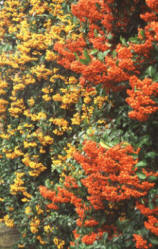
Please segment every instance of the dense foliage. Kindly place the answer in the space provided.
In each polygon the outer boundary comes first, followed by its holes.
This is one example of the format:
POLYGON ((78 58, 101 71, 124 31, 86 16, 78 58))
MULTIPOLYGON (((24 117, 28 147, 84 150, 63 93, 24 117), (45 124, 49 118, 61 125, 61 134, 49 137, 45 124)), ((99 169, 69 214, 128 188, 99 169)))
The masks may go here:
POLYGON ((1 3, 0 16, 0 140, 1 145, 0 150, 0 219, 9 227, 17 226, 21 234, 20 239, 14 248, 62 249, 102 249, 120 249, 124 248, 153 249, 158 248, 158 187, 157 183, 158 175, 157 167, 158 151, 158 42, 158 4, 156 0, 44 0, 7 0, 1 3))

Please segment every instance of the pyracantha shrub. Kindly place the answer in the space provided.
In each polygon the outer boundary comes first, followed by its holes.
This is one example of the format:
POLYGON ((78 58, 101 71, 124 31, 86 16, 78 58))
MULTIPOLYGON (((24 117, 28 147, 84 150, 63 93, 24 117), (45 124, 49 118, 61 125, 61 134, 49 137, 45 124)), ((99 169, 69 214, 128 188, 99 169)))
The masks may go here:
MULTIPOLYGON (((158 177, 158 173, 150 172, 143 170, 143 174, 145 175, 145 180, 141 179, 137 166, 138 160, 133 157, 138 154, 139 150, 135 151, 134 150, 131 145, 126 145, 122 143, 108 149, 104 148, 95 142, 86 140, 84 143, 83 148, 83 153, 75 152, 74 155, 75 160, 81 165, 79 177, 66 176, 63 186, 59 186, 54 190, 49 190, 43 186, 40 187, 40 192, 42 196, 51 200, 47 207, 60 213, 66 205, 73 205, 76 213, 76 227, 73 232, 74 238, 71 242, 71 248, 75 248, 82 243, 89 245, 93 244, 96 240, 101 240, 104 235, 107 234, 107 243, 111 243, 116 237, 119 241, 126 232, 126 229, 120 229, 120 222, 132 219, 132 212, 135 213, 137 200, 145 198, 150 190, 154 187, 155 183, 149 182, 148 178, 152 176, 158 177)), ((145 227, 150 230, 150 216, 149 221, 145 223, 145 227)), ((137 236, 131 233, 130 236, 131 240, 137 236)), ((140 229, 138 225, 138 232, 140 229)))

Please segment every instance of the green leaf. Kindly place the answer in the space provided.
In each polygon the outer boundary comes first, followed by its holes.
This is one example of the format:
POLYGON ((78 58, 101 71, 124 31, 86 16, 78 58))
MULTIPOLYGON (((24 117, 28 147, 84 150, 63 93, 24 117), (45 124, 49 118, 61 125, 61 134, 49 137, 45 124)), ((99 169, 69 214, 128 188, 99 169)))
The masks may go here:
POLYGON ((79 22, 79 21, 74 15, 72 18, 74 24, 78 24, 79 22))
POLYGON ((146 167, 147 165, 147 163, 145 161, 141 161, 139 162, 134 166, 139 167, 146 167))
POLYGON ((158 155, 157 154, 156 152, 151 152, 153 151, 149 152, 145 154, 145 158, 154 158, 158 155))
POLYGON ((133 43, 139 44, 139 41, 137 37, 132 37, 128 40, 133 43))
POLYGON ((40 57, 40 63, 43 63, 45 60, 45 55, 44 55, 40 57))
POLYGON ((98 51, 98 49, 94 49, 89 53, 92 55, 96 54, 98 51))
POLYGON ((126 43, 125 37, 124 39, 121 35, 120 37, 120 40, 123 45, 126 46, 127 46, 127 41, 126 43))
POLYGON ((134 86, 134 92, 137 92, 138 91, 136 86, 134 86))
POLYGON ((130 249, 133 244, 133 241, 132 240, 128 240, 126 241, 125 242, 125 247, 128 248, 130 247, 130 249))
POLYGON ((80 59, 76 53, 74 53, 76 58, 83 64, 88 65, 91 60, 91 58, 88 53, 86 49, 85 49, 83 53, 85 57, 85 59, 80 59))
POLYGON ((74 54, 77 60, 79 60, 79 57, 76 52, 74 54))
POLYGON ((115 58, 117 56, 117 52, 114 50, 112 53, 113 58, 115 58))
POLYGON ((155 206, 154 205, 152 201, 149 201, 149 207, 150 209, 154 209, 155 206))
POLYGON ((111 50, 109 49, 103 52, 105 58, 106 56, 107 55, 108 55, 111 50))
POLYGON ((104 242, 105 241, 106 241, 108 237, 108 233, 106 231, 103 235, 104 242))
POLYGON ((83 59, 79 59, 79 61, 83 64, 88 65, 89 63, 87 60, 83 59))
POLYGON ((158 79, 158 73, 156 73, 153 78, 153 81, 156 81, 157 83, 158 79))
POLYGON ((98 34, 97 29, 94 29, 94 36, 97 37, 98 37, 98 34))
POLYGON ((142 145, 148 145, 150 140, 148 135, 144 136, 143 136, 138 145, 140 147, 142 147, 142 145))
POLYGON ((99 52, 97 55, 97 57, 100 61, 104 61, 104 59, 106 56, 110 51, 111 50, 107 50, 103 52, 99 52))
POLYGON ((116 60, 116 64, 118 67, 119 63, 119 60, 116 60))
POLYGON ((5 52, 6 52, 12 49, 12 46, 10 44, 6 44, 3 49, 4 51, 5 52))
POLYGON ((77 183, 79 187, 82 187, 82 184, 80 180, 78 180, 77 183))
POLYGON ((143 30, 141 30, 140 33, 141 34, 144 39, 145 37, 145 31, 143 30))
POLYGON ((156 68, 151 65, 147 68, 147 69, 145 73, 149 76, 151 77, 155 77, 154 76, 157 71, 156 68))
POLYGON ((86 49, 84 49, 84 53, 83 51, 85 57, 87 60, 87 62, 90 62, 91 60, 91 58, 88 53, 86 49))
POLYGON ((100 4, 98 3, 96 3, 96 6, 99 11, 101 8, 100 4))
POLYGON ((110 40, 114 37, 113 36, 110 32, 107 36, 107 39, 110 40))
POLYGON ((149 240, 153 245, 158 245, 158 238, 150 237, 149 240))
POLYGON ((97 58, 102 61, 104 60, 104 57, 102 52, 100 52, 97 54, 97 58))
POLYGON ((101 139, 100 144, 103 148, 110 149, 111 147, 109 145, 105 144, 106 143, 102 140, 101 139))
POLYGON ((149 182, 152 182, 157 181, 158 177, 154 176, 149 176, 148 179, 149 182))
POLYGON ((113 249, 112 245, 107 245, 106 249, 113 249))
POLYGON ((146 179, 146 175, 144 173, 140 172, 136 172, 137 175, 139 179, 143 180, 146 179))
POLYGON ((52 184, 51 184, 49 179, 46 179, 45 182, 45 186, 48 188, 52 187, 52 184))

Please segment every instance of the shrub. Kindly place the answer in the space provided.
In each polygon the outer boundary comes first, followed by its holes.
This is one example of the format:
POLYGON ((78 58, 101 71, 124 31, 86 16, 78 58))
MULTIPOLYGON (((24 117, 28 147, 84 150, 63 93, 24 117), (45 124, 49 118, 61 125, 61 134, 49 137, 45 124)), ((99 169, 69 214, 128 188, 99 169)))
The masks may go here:
POLYGON ((1 118, 0 137, 1 182, 0 186, 1 200, 1 219, 9 226, 17 225, 21 233, 21 238, 15 248, 89 248, 151 248, 155 249, 158 243, 156 236, 157 232, 157 138, 156 134, 157 124, 157 98, 158 94, 157 53, 157 5, 156 0, 149 1, 141 0, 76 1, 8 0, 1 4, 0 44, 0 95, 1 118), (73 153, 79 150, 74 156, 78 163, 73 158, 73 153), (51 199, 51 203, 42 197, 51 199))

